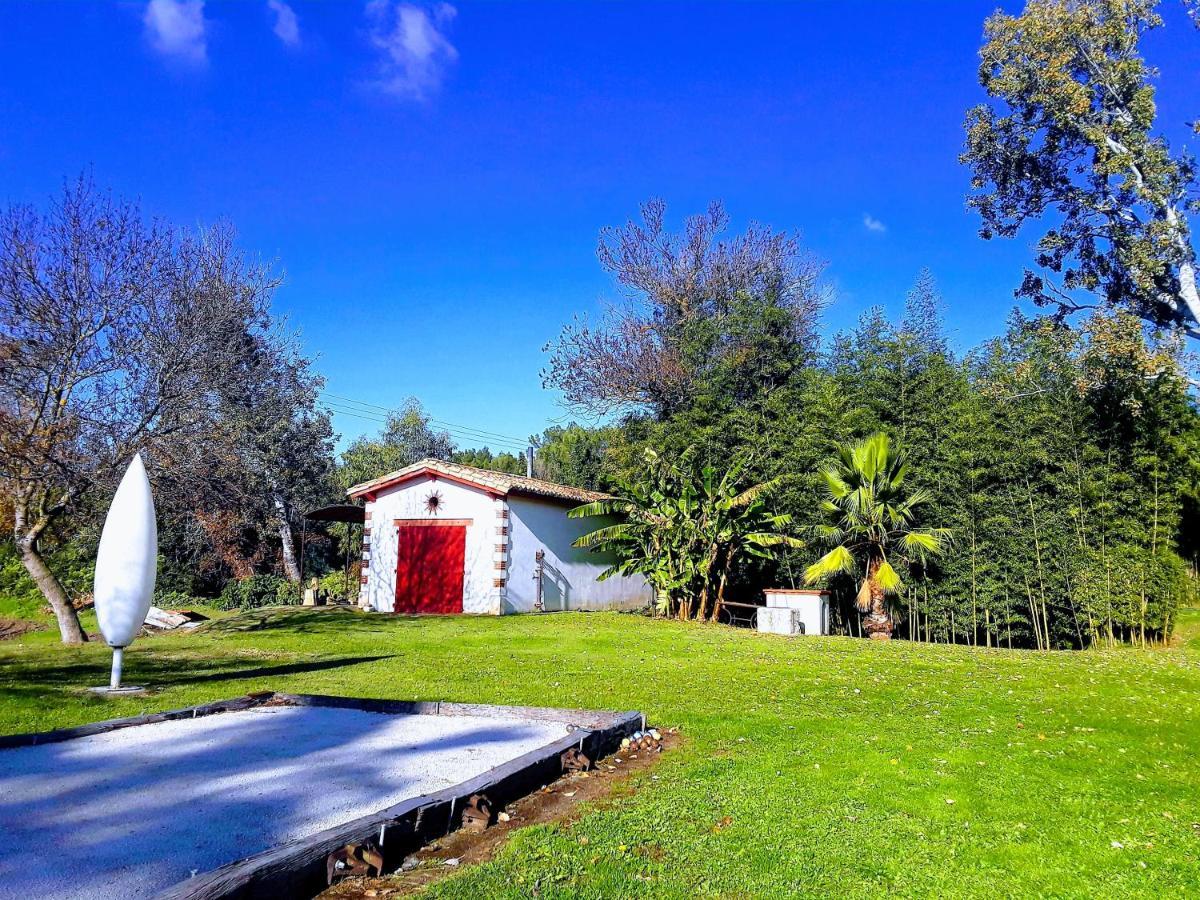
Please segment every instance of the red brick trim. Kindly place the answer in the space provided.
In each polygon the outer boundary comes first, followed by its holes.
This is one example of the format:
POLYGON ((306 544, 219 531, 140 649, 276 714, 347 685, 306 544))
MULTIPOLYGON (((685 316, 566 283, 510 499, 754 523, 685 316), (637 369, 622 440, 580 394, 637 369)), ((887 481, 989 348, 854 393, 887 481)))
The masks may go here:
POLYGON ((497 570, 507 570, 507 561, 496 561, 494 564, 494 568, 497 570))
POLYGON ((473 525, 474 519, 396 519, 392 521, 397 526, 469 526, 473 525))

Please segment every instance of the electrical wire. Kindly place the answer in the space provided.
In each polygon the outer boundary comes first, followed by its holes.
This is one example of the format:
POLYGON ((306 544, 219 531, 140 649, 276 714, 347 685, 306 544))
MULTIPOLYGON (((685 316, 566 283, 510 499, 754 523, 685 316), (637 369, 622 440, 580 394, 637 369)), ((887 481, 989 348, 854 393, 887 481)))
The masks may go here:
MULTIPOLYGON (((524 452, 527 442, 519 439, 503 437, 495 433, 474 429, 468 426, 463 426, 430 419, 431 423, 436 425, 458 441, 484 444, 519 455, 524 452)), ((366 421, 382 424, 386 424, 388 420, 386 416, 348 405, 347 399, 340 402, 324 401, 324 405, 334 414, 347 416, 366 421)), ((384 407, 363 403, 364 406, 381 409, 387 412, 395 412, 384 407)))
MULTIPOLYGON (((491 431, 479 428, 430 417, 430 422, 444 428, 485 438, 506 441, 523 446, 528 443, 527 439, 519 436, 491 431)), ((323 395, 351 408, 364 407, 367 411, 376 410, 389 414, 400 412, 401 410, 343 396, 327 391, 321 391, 323 395)))

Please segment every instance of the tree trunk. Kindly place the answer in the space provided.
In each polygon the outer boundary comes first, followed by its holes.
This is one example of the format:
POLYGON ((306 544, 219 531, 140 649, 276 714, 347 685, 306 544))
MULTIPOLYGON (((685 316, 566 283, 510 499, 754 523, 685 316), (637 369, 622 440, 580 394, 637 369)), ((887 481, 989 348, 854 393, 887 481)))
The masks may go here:
POLYGON ((893 634, 894 626, 892 620, 885 607, 884 598, 884 591, 878 582, 877 573, 881 563, 880 559, 871 559, 867 575, 870 595, 869 613, 865 618, 863 627, 870 639, 877 640, 890 640, 893 634))
POLYGON ((51 607, 56 617, 60 631, 61 638, 64 644, 75 645, 87 642, 87 637, 80 624, 77 613, 61 584, 47 566, 38 549, 36 539, 22 539, 18 544, 24 566, 51 607))
POLYGON ((703 573, 703 582, 699 598, 699 603, 695 613, 695 618, 700 621, 707 621, 709 613, 709 602, 711 595, 712 575, 719 553, 719 547, 714 544, 706 555, 703 573))
POLYGON ((1200 292, 1197 287, 1196 269, 1193 250, 1185 236, 1185 223, 1181 221, 1180 213, 1173 203, 1165 206, 1165 217, 1173 232, 1172 239, 1180 255, 1178 274, 1180 293, 1180 299, 1193 320, 1190 330, 1195 337, 1200 330, 1200 292))
POLYGON ((280 495, 274 494, 273 501, 277 515, 278 531, 280 536, 284 568, 287 579, 298 586, 302 578, 297 559, 293 535, 288 518, 286 505, 280 495))
POLYGON ((716 596, 712 617, 713 623, 718 622, 719 618, 719 614, 723 606, 725 590, 729 573, 730 573, 733 554, 732 548, 727 554, 719 580, 719 584, 716 596))

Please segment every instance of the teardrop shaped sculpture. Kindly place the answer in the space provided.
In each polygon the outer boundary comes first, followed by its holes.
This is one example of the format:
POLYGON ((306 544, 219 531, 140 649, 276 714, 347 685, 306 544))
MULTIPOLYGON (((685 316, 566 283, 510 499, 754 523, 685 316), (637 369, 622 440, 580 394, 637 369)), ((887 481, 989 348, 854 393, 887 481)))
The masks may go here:
POLYGON ((145 619, 152 601, 157 571, 157 530, 151 489, 141 456, 136 454, 118 487, 107 515, 99 544, 94 579, 94 602, 99 627, 108 645, 114 648, 123 648, 133 641, 145 619))

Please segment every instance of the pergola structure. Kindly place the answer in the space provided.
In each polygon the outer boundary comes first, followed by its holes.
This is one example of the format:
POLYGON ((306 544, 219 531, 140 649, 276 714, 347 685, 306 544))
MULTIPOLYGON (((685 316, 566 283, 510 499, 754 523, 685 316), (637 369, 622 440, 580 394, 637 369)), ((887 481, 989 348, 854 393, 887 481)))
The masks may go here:
MULTIPOLYGON (((331 504, 310 511, 303 516, 300 557, 301 585, 304 583, 304 567, 307 521, 334 523, 343 523, 347 525, 347 538, 345 546, 344 572, 345 584, 345 596, 348 602, 353 602, 349 590, 350 576, 351 544, 349 526, 356 524, 362 527, 365 523, 365 508, 354 504, 331 504)), ((362 534, 360 530, 359 555, 362 551, 362 534)))

